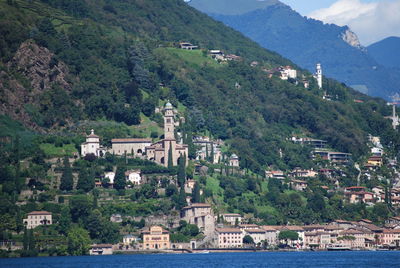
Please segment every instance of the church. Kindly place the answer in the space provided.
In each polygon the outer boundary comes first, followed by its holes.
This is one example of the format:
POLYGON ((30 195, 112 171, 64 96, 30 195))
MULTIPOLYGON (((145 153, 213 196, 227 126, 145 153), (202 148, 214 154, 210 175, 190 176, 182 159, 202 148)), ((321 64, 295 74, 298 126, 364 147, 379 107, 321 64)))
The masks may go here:
POLYGON ((165 105, 164 112, 164 139, 152 144, 145 148, 145 152, 147 159, 155 162, 166 167, 168 166, 170 151, 171 149, 172 161, 173 166, 178 165, 178 160, 180 156, 186 157, 186 164, 188 160, 188 145, 184 144, 179 144, 175 138, 175 130, 174 113, 172 104, 169 102, 165 105))

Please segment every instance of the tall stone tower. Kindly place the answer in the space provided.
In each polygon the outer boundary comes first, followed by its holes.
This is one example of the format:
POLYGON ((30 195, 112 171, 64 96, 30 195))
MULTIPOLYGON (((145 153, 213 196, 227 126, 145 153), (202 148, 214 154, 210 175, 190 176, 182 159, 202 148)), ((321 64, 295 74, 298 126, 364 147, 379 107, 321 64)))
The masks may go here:
POLYGON ((319 63, 317 63, 316 68, 316 77, 318 85, 319 88, 322 89, 322 71, 321 64, 319 63))
POLYGON ((171 103, 169 102, 168 102, 165 107, 164 120, 164 133, 165 139, 175 139, 174 130, 174 118, 173 107, 171 103))

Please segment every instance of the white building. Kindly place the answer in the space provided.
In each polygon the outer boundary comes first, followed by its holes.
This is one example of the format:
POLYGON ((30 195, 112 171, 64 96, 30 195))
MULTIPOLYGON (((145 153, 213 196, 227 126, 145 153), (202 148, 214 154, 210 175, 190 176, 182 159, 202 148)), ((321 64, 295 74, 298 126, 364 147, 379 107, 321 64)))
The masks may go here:
POLYGON ((115 172, 107 172, 104 174, 104 178, 109 180, 110 185, 111 184, 114 184, 115 172))
POLYGON ((291 68, 291 66, 280 67, 281 79, 284 80, 288 80, 289 78, 294 79, 298 78, 297 77, 297 70, 291 68))
POLYGON ((112 255, 113 253, 113 249, 111 244, 94 244, 96 245, 92 245, 91 249, 89 251, 90 255, 112 255))
POLYGON ((241 225, 242 217, 240 214, 234 213, 226 213, 221 215, 224 221, 233 226, 237 223, 236 222, 241 225))
POLYGON ((145 148, 151 145, 152 144, 152 140, 151 139, 141 138, 126 138, 122 139, 112 139, 112 148, 109 152, 116 155, 123 155, 128 154, 136 156, 142 156, 145 152, 145 148))
POLYGON ((126 180, 130 182, 134 185, 141 185, 142 183, 141 171, 139 170, 129 170, 125 172, 126 180))
POLYGON ((317 80, 317 82, 319 89, 322 89, 322 68, 320 63, 317 63, 316 68, 316 72, 315 77, 317 80))
POLYGON ((28 228, 26 229, 33 229, 40 225, 51 225, 52 223, 52 215, 50 212, 44 211, 34 211, 29 213, 27 218, 23 220, 24 225, 28 228))
POLYGON ((82 143, 81 146, 81 154, 83 157, 89 154, 92 154, 98 157, 103 157, 105 154, 106 153, 106 149, 100 147, 100 137, 94 134, 94 130, 92 128, 91 133, 91 134, 86 137, 86 142, 82 143))
POLYGON ((236 154, 232 154, 229 160, 229 166, 235 167, 239 167, 239 158, 236 154))
POLYGON ((240 229, 236 228, 218 228, 215 230, 215 234, 216 244, 217 248, 241 248, 243 245, 243 237, 244 237, 243 233, 240 229))

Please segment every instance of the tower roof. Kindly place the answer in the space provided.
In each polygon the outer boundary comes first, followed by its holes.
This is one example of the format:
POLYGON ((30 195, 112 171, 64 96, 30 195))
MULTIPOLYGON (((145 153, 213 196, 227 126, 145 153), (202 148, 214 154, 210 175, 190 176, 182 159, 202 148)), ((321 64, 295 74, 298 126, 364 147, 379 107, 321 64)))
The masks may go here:
POLYGON ((91 138, 98 138, 100 137, 94 134, 94 130, 92 128, 91 130, 91 134, 86 137, 91 138))
POLYGON ((173 108, 172 104, 168 101, 165 106, 166 109, 172 109, 173 108))

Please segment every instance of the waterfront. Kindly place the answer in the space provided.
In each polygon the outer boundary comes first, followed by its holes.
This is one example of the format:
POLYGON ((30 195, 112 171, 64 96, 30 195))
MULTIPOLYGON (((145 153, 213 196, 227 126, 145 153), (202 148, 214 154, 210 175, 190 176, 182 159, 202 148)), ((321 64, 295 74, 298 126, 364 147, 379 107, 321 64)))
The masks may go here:
POLYGON ((353 251, 351 252, 270 252, 248 253, 220 253, 198 254, 157 254, 135 255, 90 256, 68 257, 46 257, 30 258, 8 259, 0 259, 0 267, 27 267, 31 268, 54 267, 162 267, 164 268, 175 267, 270 267, 350 267, 355 268, 360 267, 399 267, 400 259, 400 251, 353 251))

